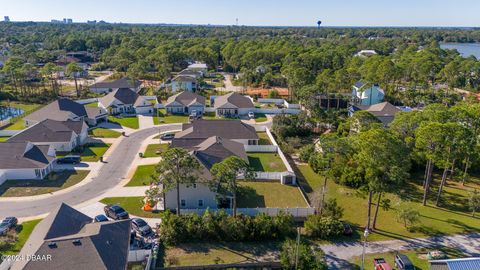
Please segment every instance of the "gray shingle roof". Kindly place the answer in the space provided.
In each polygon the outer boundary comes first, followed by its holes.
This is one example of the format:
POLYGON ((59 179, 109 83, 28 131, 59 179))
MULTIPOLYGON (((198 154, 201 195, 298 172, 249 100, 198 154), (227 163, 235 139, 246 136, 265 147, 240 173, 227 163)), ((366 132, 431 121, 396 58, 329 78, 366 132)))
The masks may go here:
POLYGON ((28 169, 43 168, 47 166, 54 158, 54 157, 48 155, 48 146, 36 146, 28 142, 5 142, 0 144, 0 169, 28 169))
POLYGON ((221 137, 227 139, 258 139, 258 136, 255 130, 255 128, 238 120, 207 120, 199 119, 187 124, 183 124, 181 132, 176 133, 174 140, 180 138, 184 139, 201 138, 205 139, 210 137, 215 136, 221 137))
POLYGON ((109 107, 115 100, 119 100, 121 103, 131 105, 135 104, 140 95, 134 91, 128 88, 120 88, 116 90, 115 90, 103 97, 99 100, 105 107, 109 107))
POLYGON ((196 82, 197 80, 196 78, 189 75, 185 75, 181 74, 182 75, 178 75, 173 78, 172 81, 185 82, 196 82))
POLYGON ((168 98, 165 106, 171 106, 173 102, 177 102, 186 107, 190 106, 190 105, 198 102, 199 103, 203 105, 205 105, 205 97, 199 95, 188 91, 184 91, 172 96, 168 98))
POLYGON ((82 121, 75 121, 71 120, 63 121, 59 121, 48 119, 46 119, 23 131, 15 135, 8 140, 8 142, 21 142, 25 141, 36 142, 70 142, 74 132, 79 135, 86 124, 82 121))
POLYGON ((133 80, 125 77, 109 82, 99 82, 94 84, 89 87, 92 88, 106 88, 110 89, 125 88, 136 88, 140 86, 141 82, 137 80, 133 80))
POLYGON ((222 108, 254 108, 254 105, 250 98, 247 97, 234 92, 218 97, 214 99, 214 105, 215 109, 222 108))
POLYGON ((19 254, 28 255, 51 255, 52 261, 19 261, 14 264, 12 270, 26 269, 30 270, 65 269, 73 270, 94 269, 126 269, 128 257, 131 225, 129 220, 101 222, 102 223, 92 223, 92 219, 67 205, 62 204, 37 225, 19 254))
POLYGON ((201 143, 195 147, 194 154, 197 158, 207 169, 211 169, 212 166, 231 156, 236 156, 245 160, 248 160, 243 144, 216 136, 211 136, 213 137, 208 138, 201 143))
POLYGON ((65 98, 61 98, 28 115, 23 119, 27 120, 39 122, 46 119, 51 119, 61 121, 67 120, 73 117, 87 117, 87 112, 84 105, 82 105, 72 100, 65 98))

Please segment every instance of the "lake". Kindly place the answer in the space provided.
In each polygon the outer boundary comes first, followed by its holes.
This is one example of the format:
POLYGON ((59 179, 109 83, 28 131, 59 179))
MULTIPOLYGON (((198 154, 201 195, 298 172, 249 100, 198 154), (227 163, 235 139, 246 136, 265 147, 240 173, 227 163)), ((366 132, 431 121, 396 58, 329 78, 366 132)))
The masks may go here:
POLYGON ((464 57, 468 57, 472 55, 476 57, 478 59, 480 59, 480 43, 441 43, 440 46, 443 49, 455 49, 464 57))
POLYGON ((22 109, 11 107, 0 106, 0 120, 4 120, 9 118, 18 116, 23 114, 24 112, 22 109))

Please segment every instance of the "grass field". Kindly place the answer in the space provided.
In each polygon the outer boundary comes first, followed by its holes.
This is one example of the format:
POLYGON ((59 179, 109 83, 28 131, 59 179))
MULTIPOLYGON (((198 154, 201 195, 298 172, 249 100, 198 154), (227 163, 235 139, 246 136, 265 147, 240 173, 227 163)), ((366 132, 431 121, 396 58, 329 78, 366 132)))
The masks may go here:
POLYGON ((77 149, 71 152, 57 152, 57 157, 60 157, 72 154, 73 155, 80 155, 82 160, 82 161, 89 162, 95 162, 99 161, 101 156, 103 156, 106 151, 107 151, 111 144, 99 143, 95 143, 91 144, 86 144, 80 148, 84 149, 81 151, 77 149))
POLYGON ((259 145, 270 145, 272 144, 266 132, 257 132, 257 134, 259 138, 259 145))
POLYGON ((146 149, 143 155, 143 157, 147 158, 152 157, 157 157, 159 156, 159 152, 157 155, 157 151, 163 152, 164 151, 168 149, 169 145, 170 144, 149 144, 146 149))
POLYGON ((126 117, 122 117, 108 116, 108 121, 126 127, 134 129, 138 129, 139 127, 139 122, 137 117, 136 116, 126 117))
POLYGON ((0 102, 1 107, 2 106, 8 106, 17 108, 21 109, 25 112, 22 116, 22 118, 15 119, 14 123, 13 123, 1 129, 10 130, 22 130, 26 128, 24 122, 23 117, 44 105, 40 104, 28 104, 16 102, 8 102, 10 103, 4 102, 0 102))
POLYGON ((101 202, 105 204, 117 204, 124 208, 127 212, 133 215, 142 217, 151 218, 161 218, 161 212, 151 212, 143 211, 142 208, 144 204, 143 201, 144 197, 108 197, 110 198, 105 198, 100 201, 101 202))
POLYGON ((89 171, 85 170, 68 170, 52 174, 51 174, 43 180, 9 180, 4 183, 0 186, 0 197, 13 197, 30 196, 51 193, 74 185, 82 181, 88 175, 89 171))
POLYGON ((212 264, 234 263, 249 262, 253 262, 257 261, 259 257, 265 256, 279 249, 280 243, 278 242, 260 242, 244 243, 240 242, 230 243, 203 243, 195 243, 181 244, 167 249, 165 258, 166 264, 165 266, 188 266, 212 264))
POLYGON ((274 172, 281 172, 286 171, 286 168, 278 154, 274 153, 257 153, 249 152, 251 153, 247 153, 249 162, 255 171, 274 172))
POLYGON ((258 123, 267 121, 267 118, 265 114, 261 113, 256 113, 255 116, 255 121, 258 123))
POLYGON ((90 136, 100 138, 117 138, 121 136, 121 133, 110 129, 104 128, 96 128, 89 130, 89 132, 88 132, 90 136))
MULTIPOLYGON (((435 207, 433 201, 439 184, 440 176, 436 173, 427 206, 421 206, 422 192, 421 180, 422 174, 412 176, 413 181, 405 186, 398 194, 385 194, 384 198, 390 201, 390 209, 379 209, 377 228, 369 237, 370 240, 384 240, 434 236, 434 235, 467 233, 480 230, 480 217, 473 218, 467 208, 468 190, 480 187, 478 179, 473 179, 464 188, 458 181, 449 181, 444 189, 442 207, 435 207), (397 219, 397 211, 398 207, 412 208, 418 210, 420 214, 420 223, 409 231, 397 219)), ((360 228, 365 226, 367 207, 367 198, 358 195, 356 190, 341 186, 330 180, 327 183, 327 198, 336 198, 339 205, 344 208, 344 219, 360 228)), ((316 175, 306 164, 298 167, 298 175, 301 183, 310 198, 314 197, 314 192, 320 188, 323 183, 323 177, 316 175)))
POLYGON ((91 102, 93 103, 89 103, 85 104, 85 106, 94 107, 98 107, 98 102, 91 102))
POLYGON ((308 207, 299 190, 296 186, 283 185, 278 181, 259 182, 255 181, 247 182, 242 181, 240 184, 240 189, 237 202, 239 208, 274 207, 283 207, 287 208, 304 207, 308 207))
POLYGON ((155 168, 155 165, 142 165, 138 166, 131 180, 125 185, 128 186, 144 186, 149 185, 151 180, 151 176, 154 172, 155 168))
POLYGON ((187 123, 189 119, 189 117, 185 115, 167 115, 165 109, 160 109, 159 115, 156 115, 153 117, 154 125, 162 124, 177 123, 187 123))
MULTIPOLYGON (((0 253, 6 255, 18 254, 22 248, 32 232, 35 227, 41 220, 42 219, 36 219, 38 220, 33 220, 24 222, 17 226, 17 233, 18 239, 13 246, 9 247, 5 249, 4 248, 0 248, 0 253)), ((1 263, 1 258, 0 261, 1 263)))

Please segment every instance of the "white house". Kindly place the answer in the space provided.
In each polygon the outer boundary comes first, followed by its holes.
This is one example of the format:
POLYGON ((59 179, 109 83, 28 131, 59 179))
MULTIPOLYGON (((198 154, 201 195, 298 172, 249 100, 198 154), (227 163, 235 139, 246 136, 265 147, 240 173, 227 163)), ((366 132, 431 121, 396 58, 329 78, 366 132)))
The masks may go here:
POLYGON ((59 121, 48 119, 46 119, 20 132, 8 139, 8 142, 30 142, 38 146, 51 146, 56 151, 71 151, 76 147, 85 143, 85 142, 88 137, 88 127, 84 121, 77 120, 77 121, 70 120, 64 121, 59 121))
POLYGON ((360 57, 369 57, 375 55, 377 55, 377 52, 374 50, 362 50, 358 52, 355 55, 355 56, 360 57))
POLYGON ((385 95, 384 90, 380 88, 378 84, 370 84, 360 80, 353 85, 352 90, 352 103, 355 105, 373 105, 379 103, 383 101, 385 95))
POLYGON ((149 114, 153 113, 154 105, 148 100, 129 88, 122 88, 115 90, 99 99, 99 107, 106 109, 109 113, 113 115, 120 114, 149 114))
POLYGON ((5 142, 0 144, 0 184, 6 180, 29 179, 42 179, 50 173, 53 169, 53 162, 55 159, 55 151, 52 147, 43 145, 41 146, 37 146, 29 142, 5 142))
POLYGON ((171 88, 174 93, 181 91, 186 91, 193 92, 197 91, 198 84, 197 82, 197 78, 189 75, 176 75, 171 81, 171 88))
POLYGON ((234 92, 221 96, 219 96, 214 99, 214 105, 216 116, 221 117, 233 117, 233 118, 246 115, 250 112, 254 111, 255 108, 252 100, 250 97, 241 95, 235 92, 234 92))
POLYGON ((202 75, 202 76, 206 76, 208 72, 208 68, 206 63, 199 62, 195 62, 195 63, 189 65, 187 68, 189 70, 200 72, 202 75))
POLYGON ((167 113, 176 114, 190 114, 195 111, 199 114, 203 114, 205 109, 205 97, 198 95, 198 94, 186 91, 183 91, 168 98, 165 107, 167 113))
POLYGON ((140 81, 127 78, 124 77, 110 82, 99 82, 89 86, 91 92, 98 93, 108 93, 117 90, 121 88, 128 88, 137 93, 140 91, 142 83, 140 81))

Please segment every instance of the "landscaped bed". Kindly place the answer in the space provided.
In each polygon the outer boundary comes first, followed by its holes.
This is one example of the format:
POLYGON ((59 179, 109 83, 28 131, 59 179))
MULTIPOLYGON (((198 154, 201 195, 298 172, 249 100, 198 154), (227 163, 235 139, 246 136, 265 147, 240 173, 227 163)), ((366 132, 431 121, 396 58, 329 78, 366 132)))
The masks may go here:
POLYGON ((143 157, 147 158, 152 157, 157 157, 161 154, 160 153, 168 149, 169 145, 170 144, 149 144, 146 149, 144 155, 143 153, 143 157))
POLYGON ((32 179, 34 180, 8 180, 0 186, 0 197, 17 197, 39 195, 53 192, 67 188, 81 182, 88 175, 89 171, 85 170, 66 170, 64 171, 52 173, 42 180, 32 179))
POLYGON ((102 199, 100 202, 106 204, 117 204, 124 208, 129 214, 142 217, 151 218, 161 218, 162 213, 159 211, 151 212, 141 210, 144 205, 143 198, 145 197, 141 196, 139 197, 111 197, 102 199))
POLYGON ((262 153, 251 152, 247 153, 249 162, 252 167, 255 171, 272 172, 283 172, 287 170, 281 159, 277 153, 262 153))
POLYGON ((132 178, 126 186, 144 186, 149 185, 151 181, 151 177, 155 170, 155 165, 142 165, 138 166, 132 178))
POLYGON ((88 132, 90 136, 100 138, 117 138, 121 136, 121 133, 110 129, 104 128, 94 128, 90 130, 88 132))
POLYGON ((71 152, 57 152, 57 157, 61 157, 69 155, 80 155, 82 160, 82 161, 89 162, 95 162, 99 161, 101 156, 103 156, 106 151, 107 151, 111 144, 99 143, 93 143, 89 144, 86 144, 78 148, 71 152))
POLYGON ((273 208, 275 207, 282 208, 309 207, 308 206, 300 192, 296 186, 282 185, 279 180, 277 181, 244 181, 240 182, 240 190, 237 202, 239 208, 254 208, 258 207, 262 208, 266 207, 273 208))
MULTIPOLYGON (((369 235, 369 240, 386 240, 402 238, 425 237, 444 234, 459 234, 480 231, 479 223, 480 217, 473 218, 468 207, 468 191, 480 188, 480 179, 473 178, 463 187, 460 181, 449 181, 444 188, 443 195, 444 200, 443 207, 435 207, 434 202, 441 177, 439 174, 435 174, 427 206, 422 206, 422 184, 423 174, 412 175, 413 181, 404 187, 404 191, 400 195, 390 194, 383 194, 383 200, 389 200, 389 208, 380 207, 378 216, 377 229, 369 235), (400 207, 418 210, 420 215, 419 222, 413 229, 407 230, 397 218, 397 211, 400 207)), ((327 183, 327 199, 336 199, 339 206, 344 207, 344 215, 343 219, 355 225, 359 228, 364 228, 367 214, 367 198, 358 195, 356 190, 340 185, 329 179, 327 183)), ((323 177, 314 173, 308 165, 303 165, 298 167, 300 182, 310 196, 323 185, 323 177)), ((358 232, 363 235, 363 230, 358 232)))
POLYGON ((187 123, 189 119, 189 117, 185 115, 174 115, 168 114, 167 116, 165 109, 160 109, 158 114, 153 117, 154 125, 162 124, 177 123, 187 123))
MULTIPOLYGON (((41 220, 42 219, 36 219, 38 220, 33 220, 24 222, 18 225, 16 229, 18 239, 17 240, 14 244, 14 245, 7 247, 0 245, 0 254, 5 255, 9 255, 18 254, 28 239, 30 235, 35 227, 41 220)), ((1 258, 0 260, 0 264, 2 262, 1 258)))
POLYGON ((137 117, 135 116, 121 117, 109 116, 108 119, 109 122, 115 123, 122 126, 134 129, 138 129, 139 127, 139 122, 137 117))

